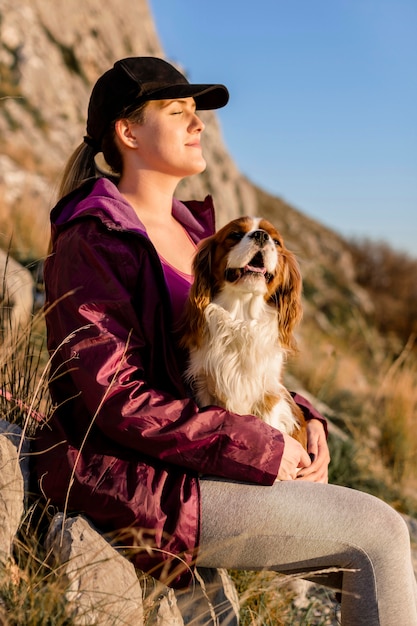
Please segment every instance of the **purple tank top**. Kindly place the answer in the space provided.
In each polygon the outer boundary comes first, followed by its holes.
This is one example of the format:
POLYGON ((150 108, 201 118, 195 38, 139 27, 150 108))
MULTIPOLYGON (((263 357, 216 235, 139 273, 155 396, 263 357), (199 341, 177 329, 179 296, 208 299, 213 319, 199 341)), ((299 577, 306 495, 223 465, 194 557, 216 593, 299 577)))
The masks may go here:
POLYGON ((193 276, 185 273, 175 268, 160 256, 160 258, 164 272, 166 282, 170 296, 173 316, 172 322, 174 327, 177 325, 181 317, 190 287, 193 281, 193 276))

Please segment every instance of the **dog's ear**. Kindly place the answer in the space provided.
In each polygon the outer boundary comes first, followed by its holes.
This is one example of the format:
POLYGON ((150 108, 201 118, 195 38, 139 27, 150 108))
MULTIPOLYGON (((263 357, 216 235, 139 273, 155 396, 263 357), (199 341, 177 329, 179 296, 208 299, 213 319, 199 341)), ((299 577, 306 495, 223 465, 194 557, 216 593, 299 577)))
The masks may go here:
POLYGON ((212 285, 211 272, 212 252, 215 244, 213 235, 203 240, 200 244, 196 253, 193 264, 193 268, 194 280, 191 286, 189 296, 185 306, 182 343, 187 347, 198 346, 204 334, 205 324, 204 313, 205 309, 212 299, 212 285))
POLYGON ((294 254, 284 248, 281 252, 281 258, 280 281, 275 292, 270 301, 277 307, 279 335, 284 348, 291 351, 296 350, 296 345, 293 332, 300 321, 302 317, 301 295, 302 291, 302 278, 298 263, 294 254))

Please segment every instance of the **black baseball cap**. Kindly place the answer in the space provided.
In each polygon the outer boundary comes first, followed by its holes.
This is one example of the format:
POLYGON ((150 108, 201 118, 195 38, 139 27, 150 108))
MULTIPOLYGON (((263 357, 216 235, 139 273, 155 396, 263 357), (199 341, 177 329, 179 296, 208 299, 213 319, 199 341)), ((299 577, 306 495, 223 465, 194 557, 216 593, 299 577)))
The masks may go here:
POLYGON ((197 110, 210 110, 220 108, 227 104, 229 97, 228 89, 222 84, 190 84, 183 74, 163 59, 154 57, 128 57, 120 60, 99 78, 93 88, 88 106, 87 131, 86 141, 99 147, 103 137, 110 124, 121 116, 147 101, 191 97, 195 99, 197 110))

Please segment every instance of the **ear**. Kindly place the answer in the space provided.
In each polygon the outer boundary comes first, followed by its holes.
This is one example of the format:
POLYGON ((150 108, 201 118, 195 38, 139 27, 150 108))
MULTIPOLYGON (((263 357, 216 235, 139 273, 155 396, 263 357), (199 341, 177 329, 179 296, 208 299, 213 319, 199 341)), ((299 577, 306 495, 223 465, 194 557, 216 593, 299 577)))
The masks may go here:
POLYGON ((184 346, 189 348, 200 344, 205 331, 205 321, 204 312, 212 297, 211 267, 213 250, 215 245, 213 236, 203 240, 198 249, 193 264, 194 281, 190 289, 189 297, 185 306, 183 330, 184 330, 182 342, 184 346))
POLYGON ((136 148, 138 144, 135 129, 135 125, 130 121, 126 119, 120 119, 115 122, 115 133, 118 140, 125 146, 129 148, 136 148))
POLYGON ((275 293, 270 300, 277 306, 278 318, 278 324, 279 334, 283 347, 290 351, 296 350, 295 340, 293 336, 293 331, 302 318, 302 308, 301 304, 302 282, 301 273, 295 255, 287 250, 283 250, 281 254, 283 263, 280 282, 275 293))

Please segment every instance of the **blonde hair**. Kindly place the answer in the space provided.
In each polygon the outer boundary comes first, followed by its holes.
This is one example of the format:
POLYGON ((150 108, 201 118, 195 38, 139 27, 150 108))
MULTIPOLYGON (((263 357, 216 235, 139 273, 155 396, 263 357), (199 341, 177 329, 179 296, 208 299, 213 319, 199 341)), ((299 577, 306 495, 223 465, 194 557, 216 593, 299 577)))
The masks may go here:
POLYGON ((97 173, 95 162, 95 149, 83 142, 76 149, 71 156, 66 165, 61 180, 59 190, 59 199, 63 197, 82 184, 86 180, 89 178, 96 177, 97 173))

